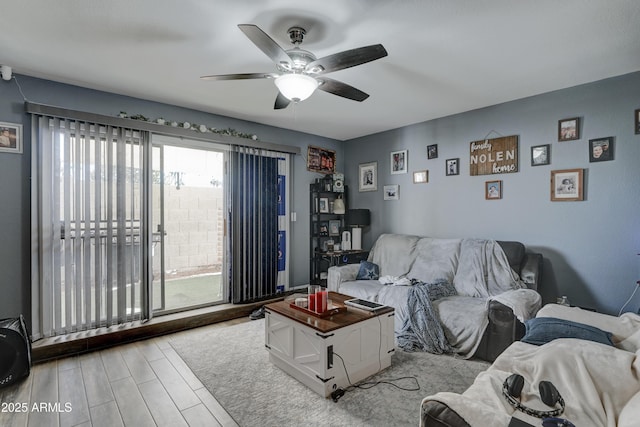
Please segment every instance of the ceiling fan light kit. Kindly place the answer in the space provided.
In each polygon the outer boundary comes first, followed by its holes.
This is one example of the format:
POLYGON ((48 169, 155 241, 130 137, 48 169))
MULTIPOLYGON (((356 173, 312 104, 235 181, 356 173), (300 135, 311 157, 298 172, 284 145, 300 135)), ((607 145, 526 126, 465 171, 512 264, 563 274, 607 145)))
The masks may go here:
POLYGON ((279 46, 271 37, 254 24, 240 24, 239 28, 252 42, 276 64, 276 68, 281 73, 249 73, 203 76, 202 79, 217 80, 236 80, 274 78, 279 92, 273 109, 282 109, 287 107, 290 102, 300 102, 308 98, 318 89, 334 95, 360 102, 364 101, 369 95, 345 83, 324 77, 324 74, 360 65, 387 56, 387 52, 381 44, 373 45, 345 51, 317 59, 314 54, 299 47, 306 32, 302 27, 291 27, 288 31, 293 48, 286 51, 279 46))
POLYGON ((285 74, 275 78, 275 83, 282 95, 291 101, 296 102, 304 101, 306 99, 311 96, 318 86, 319 82, 314 78, 304 74, 285 74))

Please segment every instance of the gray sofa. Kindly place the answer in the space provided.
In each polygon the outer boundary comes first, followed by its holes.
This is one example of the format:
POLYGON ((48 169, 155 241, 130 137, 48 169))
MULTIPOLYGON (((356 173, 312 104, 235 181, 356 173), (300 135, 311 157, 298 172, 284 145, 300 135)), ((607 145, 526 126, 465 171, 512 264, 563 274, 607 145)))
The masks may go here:
POLYGON ((542 255, 528 252, 520 242, 495 241, 476 239, 445 239, 398 234, 383 234, 378 238, 369 254, 368 261, 379 267, 379 280, 357 280, 360 264, 353 264, 331 267, 328 272, 328 288, 332 291, 393 306, 396 310, 396 334, 398 334, 407 316, 405 302, 409 286, 395 286, 384 282, 414 279, 427 283, 438 280, 453 283, 459 294, 432 301, 433 306, 448 339, 458 354, 464 357, 477 357, 491 362, 513 342, 524 334, 524 325, 517 317, 532 317, 540 306, 540 297, 537 292, 542 272, 542 255), (478 325, 477 331, 473 331, 474 325, 478 325))

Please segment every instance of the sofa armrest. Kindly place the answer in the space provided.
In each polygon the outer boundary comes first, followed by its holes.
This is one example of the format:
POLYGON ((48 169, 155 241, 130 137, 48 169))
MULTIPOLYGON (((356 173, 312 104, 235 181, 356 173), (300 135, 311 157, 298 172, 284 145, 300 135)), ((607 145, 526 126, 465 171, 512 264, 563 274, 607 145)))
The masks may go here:
POLYGON ((525 330, 524 324, 518 320, 511 309, 498 301, 491 300, 489 303, 488 314, 489 322, 481 342, 474 356, 484 360, 492 362, 510 345, 515 341, 520 339, 524 336, 525 330))
POLYGON ((543 258, 541 254, 535 253, 526 253, 521 268, 520 276, 522 280, 527 286, 529 288, 537 291, 542 277, 542 272, 543 258))
POLYGON ((468 423, 453 410, 443 403, 436 401, 428 400, 424 400, 421 404, 421 418, 420 427, 470 427, 468 423))
POLYGON ((335 266, 328 268, 327 287, 329 291, 339 292, 340 286, 342 282, 352 281, 356 280, 357 276, 360 266, 359 264, 345 264, 347 265, 335 266))

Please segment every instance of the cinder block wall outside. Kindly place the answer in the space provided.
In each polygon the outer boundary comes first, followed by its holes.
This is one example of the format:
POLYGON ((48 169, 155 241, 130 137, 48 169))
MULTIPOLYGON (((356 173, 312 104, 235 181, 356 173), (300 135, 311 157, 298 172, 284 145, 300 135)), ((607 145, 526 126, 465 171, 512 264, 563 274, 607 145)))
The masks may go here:
MULTIPOLYGON (((177 188, 171 185, 165 185, 165 269, 167 274, 195 274, 209 272, 220 272, 223 254, 223 235, 224 223, 223 200, 223 189, 219 187, 184 187, 177 188)), ((159 203, 159 185, 154 185, 154 192, 153 229, 157 230, 160 216, 159 203)), ((154 247, 154 274, 159 272, 160 267, 159 252, 160 248, 158 242, 154 247)))

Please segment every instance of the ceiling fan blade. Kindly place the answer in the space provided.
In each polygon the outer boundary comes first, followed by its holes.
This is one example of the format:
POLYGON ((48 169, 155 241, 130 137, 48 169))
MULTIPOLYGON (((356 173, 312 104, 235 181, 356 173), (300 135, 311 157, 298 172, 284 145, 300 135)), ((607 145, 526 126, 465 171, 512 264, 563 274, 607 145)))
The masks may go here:
POLYGON ((261 50, 277 64, 286 65, 290 67, 291 59, 285 51, 268 35, 258 27, 252 24, 240 24, 238 26, 243 33, 261 50))
POLYGON ((206 80, 237 80, 254 79, 271 78, 275 78, 279 76, 279 74, 273 73, 244 73, 240 74, 235 74, 215 75, 203 76, 199 78, 206 80))
POLYGON ((363 64, 387 56, 388 54, 384 47, 380 44, 378 44, 345 51, 323 57, 309 63, 305 68, 306 72, 317 75, 340 70, 363 64))
POLYGON ((277 109, 282 109, 286 108, 289 104, 290 100, 284 96, 281 92, 278 92, 278 95, 275 102, 274 109, 279 110, 277 109))
POLYGON ((368 98, 370 96, 368 94, 345 83, 335 80, 328 78, 323 77, 317 79, 321 83, 318 87, 318 89, 339 96, 349 99, 361 102, 368 98))

